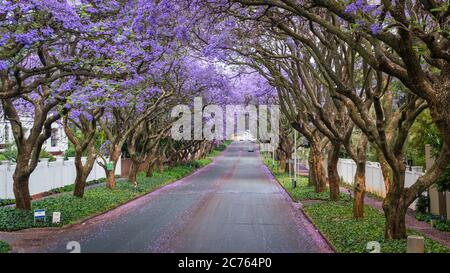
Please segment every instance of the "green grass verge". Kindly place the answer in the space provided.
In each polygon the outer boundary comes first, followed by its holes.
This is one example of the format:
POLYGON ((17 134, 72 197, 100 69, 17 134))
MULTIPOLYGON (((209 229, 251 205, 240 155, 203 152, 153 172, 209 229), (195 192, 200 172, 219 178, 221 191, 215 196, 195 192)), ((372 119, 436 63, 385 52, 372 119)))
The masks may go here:
POLYGON ((0 242, 0 253, 6 253, 10 251, 11 249, 9 245, 10 244, 5 243, 7 242, 1 241, 0 242))
POLYGON ((77 222, 90 216, 105 212, 127 202, 132 199, 150 192, 158 188, 189 175, 196 169, 207 165, 212 162, 211 156, 218 154, 216 152, 205 158, 166 169, 162 174, 155 172, 152 177, 145 177, 145 173, 140 173, 137 178, 138 187, 134 188, 132 184, 126 181, 117 184, 116 189, 110 190, 105 187, 98 187, 87 189, 83 198, 74 197, 70 192, 63 192, 59 195, 53 196, 32 202, 32 210, 37 209, 45 209, 47 214, 47 221, 34 223, 32 211, 24 211, 18 210, 12 207, 6 207, 0 208, 0 231, 14 231, 29 228, 42 227, 61 226, 77 222), (51 216, 54 211, 61 211, 61 222, 58 224, 51 224, 51 216))
MULTIPOLYGON (((384 240, 384 230, 385 220, 383 214, 374 208, 365 205, 365 218, 362 220, 355 220, 352 216, 352 202, 335 202, 327 201, 317 203, 307 204, 304 205, 304 210, 320 230, 331 242, 338 252, 351 253, 369 252, 366 248, 368 242, 373 241, 379 242, 381 246, 381 252, 386 253, 404 253, 406 250, 406 240, 384 240)), ((427 253, 450 253, 450 249, 443 245, 425 236, 425 249, 427 253)), ((422 235, 413 231, 408 231, 408 235, 422 235)))
MULTIPOLYGON (((406 250, 406 240, 384 240, 384 232, 385 220, 383 214, 375 208, 365 205, 365 218, 362 220, 355 220, 352 216, 352 202, 350 202, 348 195, 341 194, 341 201, 337 202, 333 202, 329 200, 329 190, 322 193, 315 193, 314 188, 307 185, 309 180, 303 176, 297 184, 297 188, 293 189, 291 179, 288 174, 280 171, 277 163, 272 167, 272 159, 264 159, 264 163, 268 166, 274 176, 295 201, 310 200, 319 200, 319 202, 307 204, 303 205, 304 210, 314 223, 319 230, 323 233, 338 252, 349 253, 360 253, 369 252, 366 248, 368 242, 373 241, 379 242, 381 247, 381 252, 388 253, 404 253, 406 250)), ((425 236, 425 248, 427 253, 450 253, 450 249, 443 245, 425 236)), ((413 231, 407 231, 411 235, 423 235, 413 231)))
MULTIPOLYGON (((279 182, 291 196, 295 201, 308 200, 330 200, 330 192, 328 188, 326 191, 320 193, 316 193, 313 186, 308 186, 308 177, 298 177, 297 186, 296 188, 293 188, 292 179, 289 175, 290 174, 280 171, 277 161, 272 168, 272 159, 264 159, 264 163, 270 170, 275 177, 279 182)), ((339 198, 345 199, 349 199, 349 196, 341 193, 339 198)))

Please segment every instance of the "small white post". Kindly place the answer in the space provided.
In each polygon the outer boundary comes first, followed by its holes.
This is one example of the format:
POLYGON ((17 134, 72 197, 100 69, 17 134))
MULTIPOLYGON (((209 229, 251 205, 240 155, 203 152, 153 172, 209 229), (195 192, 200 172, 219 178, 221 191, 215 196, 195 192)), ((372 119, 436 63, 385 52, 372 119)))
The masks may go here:
POLYGON ((408 236, 407 239, 407 253, 424 253, 425 249, 424 242, 424 237, 420 236, 408 236))

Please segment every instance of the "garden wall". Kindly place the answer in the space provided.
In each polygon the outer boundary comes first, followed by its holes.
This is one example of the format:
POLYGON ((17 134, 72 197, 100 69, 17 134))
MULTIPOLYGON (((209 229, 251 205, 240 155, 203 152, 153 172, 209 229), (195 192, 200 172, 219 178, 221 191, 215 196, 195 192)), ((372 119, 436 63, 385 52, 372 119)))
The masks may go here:
MULTIPOLYGON (((385 187, 382 173, 380 163, 376 162, 366 162, 366 191, 370 192, 379 196, 384 197, 386 196, 386 191, 385 187)), ((356 171, 356 165, 354 161, 350 159, 339 159, 338 166, 338 171, 339 175, 345 183, 352 185, 356 171)), ((407 170, 406 172, 405 187, 410 187, 416 182, 418 178, 424 174, 422 171, 422 167, 412 167, 412 170, 407 170)), ((411 209, 415 209, 415 201, 410 207, 411 209)))
MULTIPOLYGON (((52 162, 39 162, 35 170, 31 175, 30 180, 30 194, 34 195, 48 191, 55 188, 59 188, 68 185, 73 184, 76 176, 75 164, 74 163, 74 158, 69 158, 69 160, 63 160, 63 158, 57 158, 57 160, 52 162)), ((16 165, 3 162, 0 166, 0 199, 14 199, 13 188, 13 175, 16 165)), ((105 177, 105 173, 102 167, 96 163, 93 168, 87 180, 89 181, 105 177)), ((117 164, 116 175, 120 175, 121 171, 121 163, 119 159, 117 164)), ((84 158, 82 162, 86 162, 84 158)))

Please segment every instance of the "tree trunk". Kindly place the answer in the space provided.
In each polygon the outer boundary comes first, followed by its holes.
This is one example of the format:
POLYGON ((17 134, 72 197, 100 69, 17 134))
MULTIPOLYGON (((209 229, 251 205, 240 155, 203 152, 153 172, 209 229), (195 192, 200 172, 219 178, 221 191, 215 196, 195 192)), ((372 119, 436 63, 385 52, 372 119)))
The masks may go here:
POLYGON ((383 211, 384 209, 386 223, 385 224, 385 239, 401 239, 406 238, 406 230, 405 217, 407 209, 406 201, 404 197, 403 191, 403 187, 405 178, 405 173, 404 168, 397 173, 393 170, 393 178, 391 188, 383 202, 383 211))
POLYGON ((95 152, 95 148, 91 145, 91 150, 86 162, 84 166, 83 166, 82 161, 81 159, 82 155, 81 153, 77 155, 76 155, 75 159, 76 177, 74 185, 74 196, 81 198, 84 196, 85 189, 86 185, 86 181, 94 165, 96 157, 95 152))
POLYGON ((312 159, 312 166, 315 185, 314 183, 316 193, 324 192, 326 189, 326 178, 323 164, 324 160, 321 150, 316 147, 312 144, 311 147, 310 155, 312 159))
POLYGON ((31 197, 29 189, 29 180, 30 174, 26 174, 23 170, 21 170, 16 167, 16 170, 13 176, 14 185, 13 186, 13 190, 15 197, 16 207, 17 209, 26 210, 31 210, 31 197))
POLYGON ((160 174, 161 172, 161 175, 164 171, 164 162, 163 158, 160 158, 158 161, 158 168, 160 174))
POLYGON ((107 188, 111 189, 115 189, 116 186, 115 171, 117 163, 118 159, 119 160, 121 152, 121 148, 116 146, 114 146, 111 152, 110 156, 110 160, 112 163, 112 170, 109 170, 105 169, 107 180, 106 184, 107 188))
POLYGON ((385 228, 385 239, 402 239, 406 238, 406 230, 405 217, 407 209, 402 203, 404 202, 394 199, 396 198, 390 198, 386 197, 385 201, 383 203, 383 207, 385 214, 385 221, 386 219, 385 228))
POLYGON ((85 189, 87 176, 82 164, 81 157, 82 156, 76 156, 75 160, 76 176, 76 177, 74 185, 74 196, 81 198, 84 196, 84 191, 85 189))
POLYGON ((314 172, 314 167, 313 158, 311 150, 310 150, 308 159, 309 177, 308 182, 308 186, 312 186, 316 187, 317 181, 315 179, 316 176, 314 172))
POLYGON ((381 152, 377 151, 378 155, 378 157, 382 173, 386 192, 389 192, 392 176, 391 168, 386 160, 384 156, 381 152))
POLYGON ((288 171, 288 167, 286 158, 283 152, 281 152, 280 159, 280 171, 285 172, 286 172, 287 169, 288 171))
POLYGON ((433 103, 429 103, 430 113, 434 122, 436 125, 444 142, 450 147, 450 85, 450 64, 446 63, 442 70, 442 79, 446 81, 446 83, 439 86, 440 90, 438 92, 440 96, 433 103))
POLYGON ((31 210, 31 197, 29 189, 29 178, 32 173, 27 171, 30 158, 30 154, 26 148, 22 147, 24 150, 23 152, 18 154, 17 158, 16 167, 13 176, 13 190, 15 198, 16 206, 17 209, 26 210, 31 210))
POLYGON ((77 171, 74 187, 74 190, 73 195, 79 198, 83 198, 86 185, 86 177, 88 176, 84 176, 83 173, 80 173, 77 171))
POLYGON ((115 174, 115 163, 113 163, 113 170, 110 171, 106 171, 107 179, 106 184, 107 188, 111 189, 115 189, 116 185, 115 174))
POLYGON ((153 176, 154 162, 152 159, 150 159, 148 164, 147 166, 146 173, 146 177, 151 177, 153 176))
POLYGON ((133 187, 137 187, 137 175, 139 168, 139 161, 135 160, 136 159, 131 158, 131 165, 129 174, 129 178, 130 182, 135 186, 133 187))
MULTIPOLYGON (((51 124, 60 118, 60 113, 53 115, 47 119, 48 112, 53 108, 52 104, 47 104, 45 100, 41 100, 35 105, 34 113, 32 116, 32 127, 28 131, 28 137, 24 133, 25 129, 20 121, 18 110, 14 105, 13 100, 9 99, 2 99, 2 114, 4 114, 4 119, 9 121, 17 148, 17 158, 16 167, 13 176, 13 190, 16 201, 16 209, 31 210, 31 197, 29 189, 29 178, 31 174, 35 169, 38 163, 39 158, 39 154, 42 148, 43 143, 51 136, 51 124)), ((5 182, 1 181, 0 184, 5 182)))
POLYGON ((339 199, 340 189, 339 180, 339 176, 337 168, 338 164, 340 148, 342 146, 338 143, 332 144, 328 157, 328 167, 327 165, 328 173, 328 181, 330 189, 330 199, 333 201, 338 201, 339 199))
POLYGON ((366 189, 365 184, 365 162, 358 162, 357 165, 354 181, 354 188, 353 211, 353 217, 357 219, 361 219, 364 218, 364 201, 366 189))

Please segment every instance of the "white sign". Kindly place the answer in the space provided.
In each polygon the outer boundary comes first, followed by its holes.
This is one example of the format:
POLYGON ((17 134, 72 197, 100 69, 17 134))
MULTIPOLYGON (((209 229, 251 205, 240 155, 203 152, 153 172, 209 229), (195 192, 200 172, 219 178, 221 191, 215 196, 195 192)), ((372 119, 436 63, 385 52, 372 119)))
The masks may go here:
POLYGON ((61 213, 59 212, 53 212, 52 222, 55 224, 56 224, 60 223, 61 213))
POLYGON ((45 217, 45 210, 36 210, 34 213, 34 215, 36 218, 45 217))

